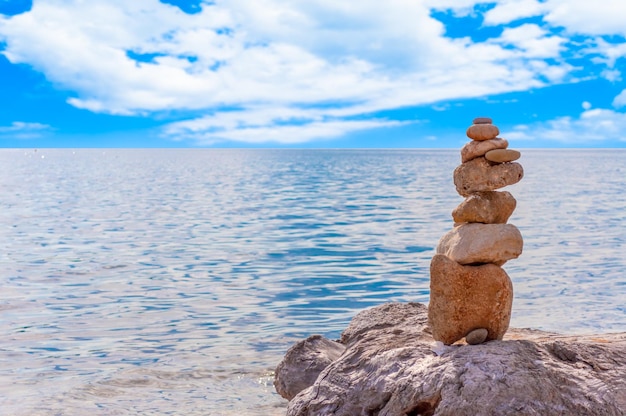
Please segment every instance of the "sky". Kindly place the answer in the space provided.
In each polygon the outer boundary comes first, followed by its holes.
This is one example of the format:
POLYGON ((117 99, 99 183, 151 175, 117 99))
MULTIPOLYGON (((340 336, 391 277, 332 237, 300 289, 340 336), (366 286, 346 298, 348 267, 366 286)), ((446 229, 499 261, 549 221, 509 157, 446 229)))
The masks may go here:
POLYGON ((468 142, 465 131, 475 117, 490 116, 513 148, 626 148, 626 0, 503 0, 493 1, 457 0, 131 0, 0 0, 0 148, 90 147, 168 147, 425 148, 456 148, 468 142))

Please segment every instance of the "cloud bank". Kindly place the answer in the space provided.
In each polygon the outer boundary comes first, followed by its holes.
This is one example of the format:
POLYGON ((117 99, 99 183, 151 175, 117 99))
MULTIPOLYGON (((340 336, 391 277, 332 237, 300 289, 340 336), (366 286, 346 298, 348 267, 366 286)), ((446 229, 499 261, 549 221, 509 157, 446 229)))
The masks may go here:
MULTIPOLYGON (((626 55, 623 37, 626 33, 626 3, 619 0, 584 1, 578 0, 503 0, 486 3, 466 0, 390 0, 386 2, 367 0, 355 3, 326 0, 221 0, 202 2, 199 13, 189 14, 174 6, 154 0, 35 0, 31 11, 13 16, 0 17, 0 44, 4 45, 3 54, 13 63, 25 63, 42 73, 59 88, 71 92, 70 105, 95 112, 124 115, 186 112, 203 115, 165 125, 163 135, 207 145, 220 141, 296 143, 316 139, 333 138, 357 130, 395 126, 400 122, 376 116, 378 111, 530 89, 577 80, 584 76, 579 68, 586 62, 599 68, 596 75, 618 80, 622 75, 617 62, 626 55), (467 36, 450 36, 438 13, 453 19, 475 17, 480 28, 492 28, 493 36, 480 40, 467 36)), ((626 91, 614 99, 617 108, 624 106, 626 91)), ((605 117, 621 117, 622 113, 608 109, 605 117)))
POLYGON ((0 126, 0 137, 7 136, 18 139, 31 139, 40 137, 44 134, 52 130, 51 126, 39 123, 25 122, 17 121, 8 126, 0 126))

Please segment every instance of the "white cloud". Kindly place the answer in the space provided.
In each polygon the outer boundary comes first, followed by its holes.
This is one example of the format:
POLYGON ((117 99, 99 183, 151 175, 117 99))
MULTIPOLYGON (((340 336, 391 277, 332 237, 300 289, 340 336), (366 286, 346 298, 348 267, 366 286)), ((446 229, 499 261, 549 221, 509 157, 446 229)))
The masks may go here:
POLYGON ((515 126, 512 132, 507 134, 506 138, 510 140, 548 141, 563 143, 584 145, 604 141, 621 141, 626 142, 626 113, 616 111, 609 109, 602 109, 586 109, 578 118, 566 117, 561 117, 551 120, 530 125, 515 126))
MULTIPOLYGON (((504 29, 500 37, 477 43, 468 38, 447 38, 444 25, 431 16, 432 8, 452 10, 457 15, 478 13, 479 0, 426 0, 419 2, 408 0, 363 0, 357 4, 332 0, 220 0, 204 3, 202 12, 191 15, 156 0, 38 0, 29 12, 8 18, 0 17, 0 42, 7 44, 3 52, 11 62, 28 64, 45 75, 55 85, 73 94, 68 103, 91 111, 116 114, 143 114, 176 110, 204 111, 214 115, 167 125, 164 131, 173 137, 191 137, 201 140, 223 139, 249 141, 266 140, 304 140, 317 134, 324 138, 367 127, 361 116, 387 109, 524 90, 566 81, 574 68, 561 56, 568 40, 535 23, 504 29), (224 108, 236 108, 242 121, 257 118, 260 110, 278 112, 316 111, 306 122, 280 124, 273 115, 257 125, 225 125, 235 115, 224 108), (286 138, 297 133, 301 139, 286 138)), ((573 33, 587 27, 569 14, 587 8, 578 0, 568 3, 556 0, 501 1, 485 15, 485 24, 499 24, 542 13, 555 25, 570 25, 573 33)), ((610 67, 623 53, 621 45, 607 46, 599 42, 593 51, 605 57, 604 63, 610 67)), ((392 125, 386 120, 371 120, 371 127, 392 125)), ((611 12, 599 11, 612 19, 611 12)))
POLYGON ((626 89, 624 89, 620 94, 615 97, 612 103, 614 107, 618 108, 622 107, 626 107, 626 89))
POLYGON ((505 0, 503 1, 499 1, 494 8, 487 11, 484 17, 484 23, 487 25, 497 25, 506 24, 519 19, 540 15, 544 11, 545 3, 542 3, 536 0, 505 0))
POLYGON ((566 28, 567 32, 591 35, 612 34, 617 34, 626 35, 626 26, 625 22, 626 10, 626 3, 622 0, 597 0, 593 1, 583 0, 547 0, 544 5, 547 12, 543 19, 554 26, 560 26, 566 28))
POLYGON ((10 126, 0 126, 0 136, 18 139, 29 139, 39 137, 43 134, 52 129, 49 125, 39 123, 15 121, 10 126))
POLYGON ((512 45, 523 51, 524 58, 551 58, 558 57, 563 48, 562 45, 567 40, 559 36, 551 35, 547 31, 535 24, 525 24, 514 28, 505 28, 501 36, 495 42, 512 45))
POLYGON ((312 139, 329 139, 339 137, 351 131, 398 126, 406 123, 380 119, 356 120, 343 120, 339 118, 327 116, 333 111, 322 112, 318 110, 307 110, 288 108, 272 108, 255 108, 244 111, 221 111, 212 115, 190 120, 177 122, 167 125, 164 134, 168 137, 184 140, 190 139, 201 145, 209 145, 225 140, 250 143, 274 142, 284 144, 293 144, 306 142, 312 139))

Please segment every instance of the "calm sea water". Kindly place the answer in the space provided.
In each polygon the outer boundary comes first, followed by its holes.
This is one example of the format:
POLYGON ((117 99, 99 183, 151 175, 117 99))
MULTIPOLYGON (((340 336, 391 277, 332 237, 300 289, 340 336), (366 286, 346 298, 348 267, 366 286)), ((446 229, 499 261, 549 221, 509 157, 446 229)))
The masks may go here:
MULTIPOLYGON (((0 410, 5 415, 282 415, 287 404, 272 389, 272 371, 290 344, 315 332, 336 338, 353 315, 365 308, 391 301, 428 301, 428 268, 437 240, 452 227, 451 210, 463 200, 454 190, 451 173, 459 162, 458 151, 388 150, 26 150, 0 149, 0 230, 0 410)), ((519 227, 526 241, 523 256, 504 265, 516 287, 512 325, 572 333, 626 331, 626 150, 537 151, 523 151, 524 181, 509 188, 519 202, 510 222, 519 227)))

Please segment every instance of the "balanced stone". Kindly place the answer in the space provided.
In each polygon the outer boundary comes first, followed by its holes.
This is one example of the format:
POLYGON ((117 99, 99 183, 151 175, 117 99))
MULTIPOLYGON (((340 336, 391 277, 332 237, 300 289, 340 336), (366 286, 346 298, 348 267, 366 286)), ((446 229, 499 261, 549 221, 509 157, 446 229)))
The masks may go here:
POLYGON ((485 158, 489 161, 498 163, 502 163, 511 162, 519 159, 521 155, 519 151, 511 149, 495 149, 489 151, 485 153, 485 158))
POLYGON ((468 344, 473 345, 482 344, 480 343, 486 342, 485 341, 489 335, 489 331, 488 331, 484 328, 479 328, 469 332, 471 333, 465 335, 465 340, 468 344))
POLYGON ((474 330, 473 330, 468 333, 465 338, 467 343, 471 345, 475 345, 479 344, 483 342, 487 339, 488 334, 488 330, 484 328, 479 328, 474 330))
POLYGON ((461 339, 475 329, 484 328, 488 332, 486 340, 501 340, 509 326, 513 296, 513 290, 511 280, 505 271, 499 266, 492 264, 477 266, 463 266, 443 255, 435 255, 431 261, 430 270, 430 299, 428 315, 434 339, 445 344, 451 344, 461 339))
POLYGON ((523 169, 521 165, 515 162, 491 165, 484 157, 480 157, 467 162, 463 163, 456 168, 454 172, 454 182, 457 191, 460 195, 465 197, 475 192, 484 191, 492 191, 519 182, 523 176, 523 169))
POLYGON ((516 207, 516 200, 508 191, 485 191, 473 193, 452 211, 452 217, 456 223, 484 223, 489 224, 506 223, 516 207))
POLYGON ((483 156, 488 152, 495 149, 506 149, 508 146, 508 140, 501 138, 489 139, 491 140, 477 141, 473 140, 467 143, 461 150, 461 157, 462 163, 469 161, 478 157, 483 156))
POLYGON ((499 130, 497 126, 490 124, 474 124, 468 128, 466 132, 467 136, 473 140, 478 140, 478 141, 494 139, 498 136, 499 130))
POLYGON ((473 124, 492 124, 492 119, 488 117, 478 117, 473 120, 473 124))
POLYGON ((501 265, 508 260, 519 257, 523 249, 523 241, 520 231, 512 224, 495 224, 465 223, 454 228, 442 236, 436 249, 437 254, 442 254, 462 265, 466 265, 490 263, 501 265))

